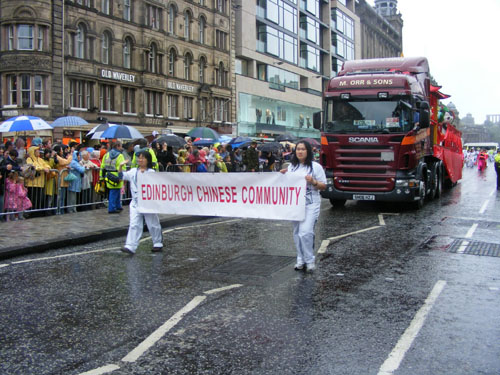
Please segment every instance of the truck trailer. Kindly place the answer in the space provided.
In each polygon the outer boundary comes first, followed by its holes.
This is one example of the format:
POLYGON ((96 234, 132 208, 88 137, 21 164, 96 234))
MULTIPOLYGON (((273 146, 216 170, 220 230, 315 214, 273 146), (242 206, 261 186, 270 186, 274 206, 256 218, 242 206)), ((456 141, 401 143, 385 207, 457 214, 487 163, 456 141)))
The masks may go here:
POLYGON ((399 58, 356 60, 345 62, 341 72, 330 80, 324 94, 324 111, 314 114, 313 126, 321 131, 320 162, 325 169, 328 187, 321 194, 335 206, 343 206, 346 200, 357 200, 407 202, 416 208, 421 208, 426 200, 440 197, 444 185, 453 186, 462 178, 463 159, 461 134, 453 124, 451 113, 445 112, 439 101, 450 97, 440 92, 441 87, 431 84, 428 60, 424 57, 399 58))

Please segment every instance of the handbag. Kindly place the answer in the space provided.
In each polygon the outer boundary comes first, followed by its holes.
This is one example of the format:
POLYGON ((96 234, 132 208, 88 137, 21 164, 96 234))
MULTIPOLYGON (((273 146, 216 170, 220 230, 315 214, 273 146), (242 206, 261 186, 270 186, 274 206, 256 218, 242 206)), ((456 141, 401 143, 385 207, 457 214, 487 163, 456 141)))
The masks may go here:
POLYGON ((71 182, 77 179, 78 178, 74 173, 70 172, 64 177, 64 181, 67 182, 71 182))
POLYGON ((110 172, 107 172, 106 175, 106 179, 108 179, 111 183, 115 184, 119 184, 121 182, 120 178, 116 175, 110 172))
POLYGON ((104 181, 97 181, 94 187, 95 192, 98 194, 105 194, 106 190, 106 185, 104 181))

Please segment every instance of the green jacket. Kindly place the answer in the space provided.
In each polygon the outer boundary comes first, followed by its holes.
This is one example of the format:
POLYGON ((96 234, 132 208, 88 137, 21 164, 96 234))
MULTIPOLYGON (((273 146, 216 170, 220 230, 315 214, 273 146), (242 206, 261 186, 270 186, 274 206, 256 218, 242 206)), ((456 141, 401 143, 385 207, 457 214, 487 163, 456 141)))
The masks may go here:
MULTIPOLYGON (((154 151, 150 148, 147 148, 147 149, 151 155, 152 159, 153 168, 155 171, 159 171, 159 167, 156 155, 154 151)), ((137 168, 138 166, 137 162, 136 161, 136 153, 134 152, 131 165, 131 168, 137 168)))
POLYGON ((123 181, 119 179, 119 166, 125 159, 121 152, 113 149, 104 155, 101 165, 100 174, 100 178, 106 180, 106 185, 108 189, 121 189, 123 186, 123 181), (109 174, 116 176, 116 181, 112 181, 109 177, 109 174))

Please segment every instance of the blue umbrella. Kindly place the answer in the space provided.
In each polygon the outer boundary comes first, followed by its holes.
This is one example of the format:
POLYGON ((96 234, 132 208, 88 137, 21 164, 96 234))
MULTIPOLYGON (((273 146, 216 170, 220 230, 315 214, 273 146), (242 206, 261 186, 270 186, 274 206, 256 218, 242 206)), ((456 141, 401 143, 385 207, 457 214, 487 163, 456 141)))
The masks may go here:
POLYGON ((0 132, 14 132, 25 131, 48 130, 53 129, 53 127, 51 126, 41 118, 33 116, 16 116, 9 119, 3 122, 0 126, 0 132))
POLYGON ((131 126, 125 125, 118 125, 112 126, 112 124, 108 124, 111 126, 101 134, 100 138, 111 139, 132 139, 145 138, 138 130, 131 126))
POLYGON ((216 131, 210 128, 206 127, 197 127, 188 131, 187 135, 191 137, 192 138, 209 138, 213 139, 218 140, 220 136, 219 135, 216 131))
POLYGON ((87 125, 88 123, 87 121, 80 117, 76 116, 63 116, 65 117, 60 117, 55 120, 52 124, 53 127, 65 127, 78 126, 87 125))
POLYGON ((197 141, 193 142, 193 145, 198 146, 209 146, 214 144, 217 140, 211 139, 200 139, 197 141))
POLYGON ((249 137, 239 136, 234 138, 228 143, 231 145, 235 144, 239 144, 249 142, 251 142, 251 138, 249 137))

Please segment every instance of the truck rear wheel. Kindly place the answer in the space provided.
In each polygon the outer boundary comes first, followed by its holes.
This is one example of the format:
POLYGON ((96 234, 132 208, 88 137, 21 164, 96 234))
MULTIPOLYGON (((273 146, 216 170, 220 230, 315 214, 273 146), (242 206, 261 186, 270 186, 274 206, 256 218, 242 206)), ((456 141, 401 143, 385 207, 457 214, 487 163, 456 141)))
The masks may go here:
POLYGON ((416 201, 412 202, 412 207, 417 210, 422 208, 424 206, 426 195, 426 190, 425 181, 421 180, 420 182, 419 195, 420 199, 416 201))
POLYGON ((340 208, 344 206, 346 201, 345 199, 329 199, 330 202, 334 209, 335 208, 340 208))
POLYGON ((439 164, 435 164, 432 169, 431 183, 431 187, 429 197, 431 200, 434 199, 439 199, 441 195, 442 189, 442 178, 441 169, 439 164))

